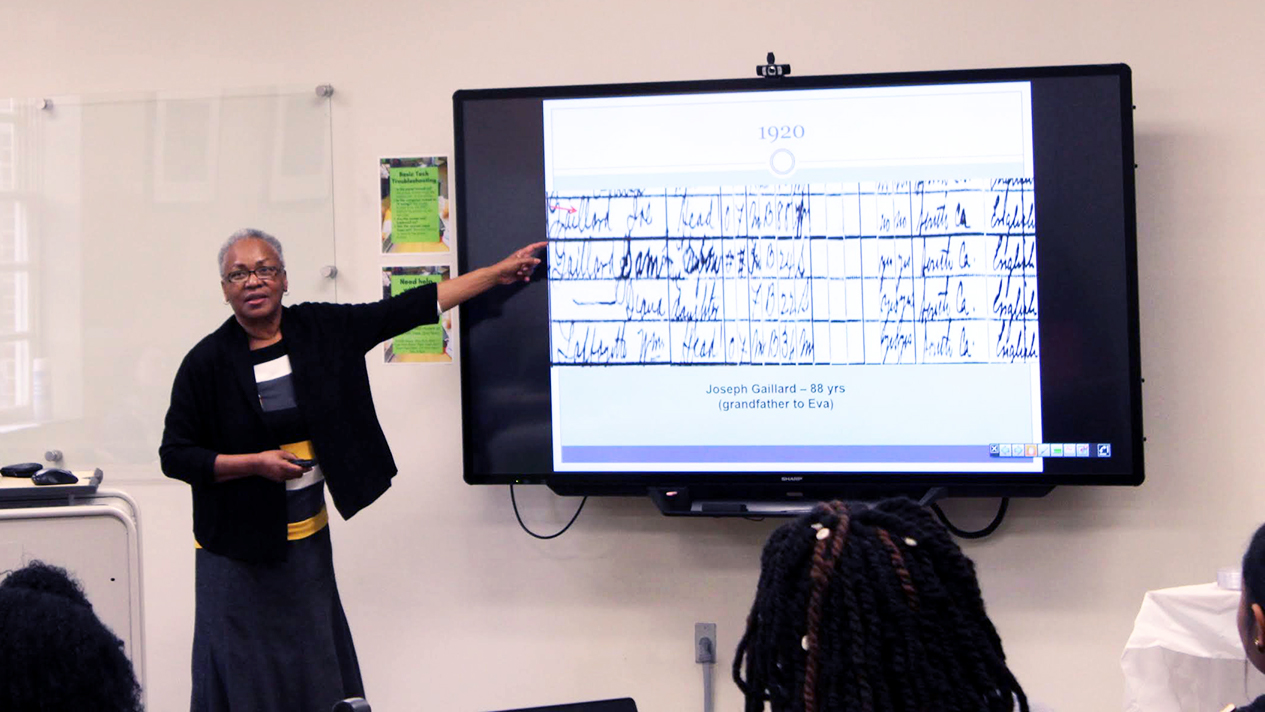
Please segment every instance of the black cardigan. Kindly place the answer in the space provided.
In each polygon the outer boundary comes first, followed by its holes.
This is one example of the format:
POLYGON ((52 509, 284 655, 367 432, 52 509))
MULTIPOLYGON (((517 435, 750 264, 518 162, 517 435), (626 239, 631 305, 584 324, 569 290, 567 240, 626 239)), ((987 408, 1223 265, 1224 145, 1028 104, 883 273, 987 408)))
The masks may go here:
MULTIPOLYGON (((215 483, 214 466, 216 454, 249 454, 279 447, 264 423, 245 332, 232 316, 221 327, 200 341, 186 356, 176 374, 159 454, 163 473, 192 485, 193 530, 199 544, 209 551, 246 561, 278 561, 285 558, 287 530, 284 484, 257 475, 215 483)), ((437 321, 437 287, 433 283, 414 288, 397 297, 366 304, 305 303, 283 309, 281 323, 291 367, 296 397, 336 508, 347 519, 385 492, 397 469, 374 409, 365 360, 366 352, 383 341, 415 327, 437 321)))

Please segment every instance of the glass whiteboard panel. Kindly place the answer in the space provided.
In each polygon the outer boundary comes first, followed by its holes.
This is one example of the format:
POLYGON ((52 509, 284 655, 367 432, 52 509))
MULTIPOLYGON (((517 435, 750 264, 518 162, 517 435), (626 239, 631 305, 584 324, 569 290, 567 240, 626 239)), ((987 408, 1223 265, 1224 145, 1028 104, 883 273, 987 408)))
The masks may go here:
POLYGON ((232 315, 220 289, 216 252, 230 233, 250 226, 276 235, 283 242, 290 287, 287 303, 337 300, 334 280, 322 277, 321 268, 334 262, 330 103, 309 90, 204 94, 189 93, 99 98, 65 97, 46 102, 0 101, 0 459, 5 463, 42 460, 47 450, 60 450, 69 469, 103 468, 108 480, 161 477, 157 453, 174 373, 190 347, 232 315))

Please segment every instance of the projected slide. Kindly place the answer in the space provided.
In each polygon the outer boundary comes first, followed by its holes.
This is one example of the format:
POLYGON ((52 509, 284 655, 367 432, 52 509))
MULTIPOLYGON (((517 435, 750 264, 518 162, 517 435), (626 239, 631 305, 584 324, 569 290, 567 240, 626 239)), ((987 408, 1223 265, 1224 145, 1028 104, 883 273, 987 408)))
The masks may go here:
POLYGON ((965 85, 544 101, 554 461, 556 470, 721 471, 763 470, 1041 471, 1040 457, 996 458, 995 443, 1041 443, 1035 202, 1029 88, 1025 82, 965 85))

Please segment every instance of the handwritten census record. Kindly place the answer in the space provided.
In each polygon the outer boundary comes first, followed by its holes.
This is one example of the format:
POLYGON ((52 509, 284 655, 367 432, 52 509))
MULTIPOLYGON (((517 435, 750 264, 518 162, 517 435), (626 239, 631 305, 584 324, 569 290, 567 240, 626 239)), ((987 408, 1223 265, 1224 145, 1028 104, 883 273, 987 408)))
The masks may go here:
POLYGON ((1039 357, 1036 238, 1031 178, 829 183, 550 192, 547 196, 552 364, 558 365, 709 364, 915 364, 1035 362, 1039 357))

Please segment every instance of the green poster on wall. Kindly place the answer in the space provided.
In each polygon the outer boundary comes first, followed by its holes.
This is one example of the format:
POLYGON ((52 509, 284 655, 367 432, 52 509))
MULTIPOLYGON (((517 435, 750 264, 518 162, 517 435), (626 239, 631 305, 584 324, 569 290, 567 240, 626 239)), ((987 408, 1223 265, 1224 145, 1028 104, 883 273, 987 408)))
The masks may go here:
POLYGON ((391 241, 395 243, 437 243, 440 239, 440 225, 438 199, 439 195, 439 169, 434 166, 403 166, 390 168, 390 193, 392 226, 391 241))
MULTIPOLYGON (((437 323, 418 327, 393 338, 392 347, 395 354, 444 354, 444 334, 442 326, 437 323)), ((390 296, 395 297, 410 289, 426 284, 442 281, 442 274, 391 274, 390 279, 390 296)))

